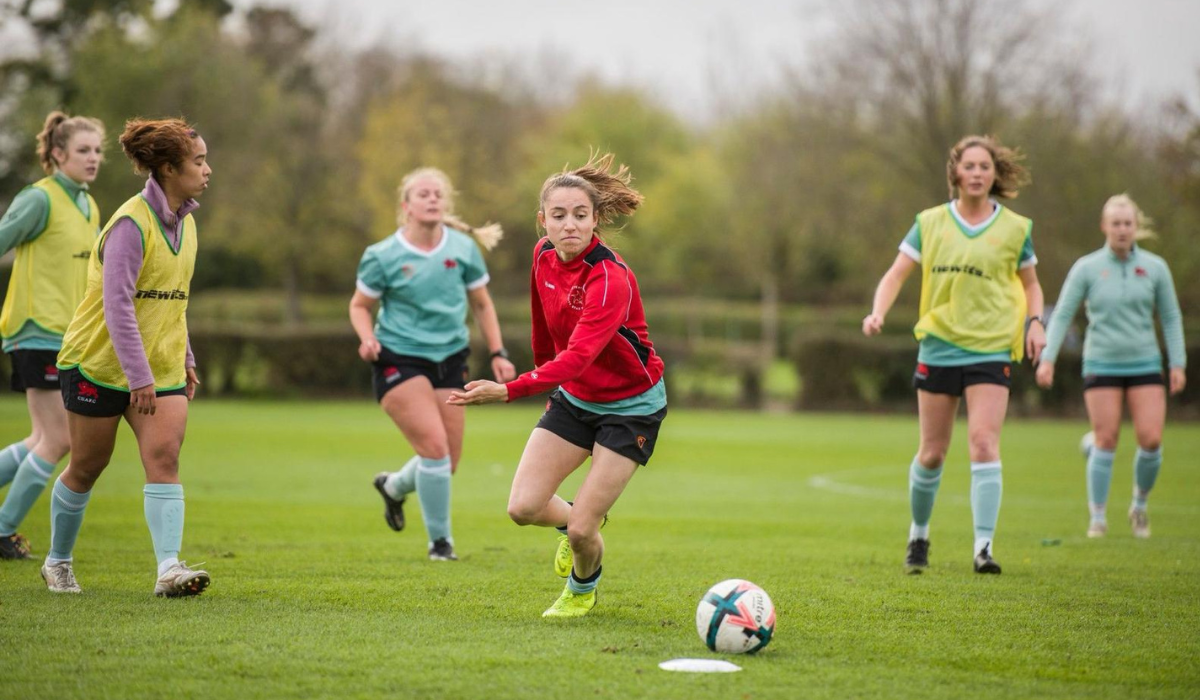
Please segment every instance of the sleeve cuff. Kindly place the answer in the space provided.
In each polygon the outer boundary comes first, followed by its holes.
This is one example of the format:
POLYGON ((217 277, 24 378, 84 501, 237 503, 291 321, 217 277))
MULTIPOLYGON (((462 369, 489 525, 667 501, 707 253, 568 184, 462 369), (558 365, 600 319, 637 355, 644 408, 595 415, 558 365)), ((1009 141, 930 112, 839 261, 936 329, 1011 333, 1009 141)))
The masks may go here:
POLYGON ((383 293, 367 285, 359 278, 356 282, 356 289, 364 295, 373 299, 378 299, 382 297, 383 293))
POLYGON ((919 264, 922 258, 921 252, 916 249, 906 242, 902 242, 899 247, 900 252, 910 258, 915 262, 919 264))
POLYGON ((484 287, 490 282, 490 275, 486 272, 483 276, 476 280, 467 284, 466 287, 468 291, 472 291, 484 287))

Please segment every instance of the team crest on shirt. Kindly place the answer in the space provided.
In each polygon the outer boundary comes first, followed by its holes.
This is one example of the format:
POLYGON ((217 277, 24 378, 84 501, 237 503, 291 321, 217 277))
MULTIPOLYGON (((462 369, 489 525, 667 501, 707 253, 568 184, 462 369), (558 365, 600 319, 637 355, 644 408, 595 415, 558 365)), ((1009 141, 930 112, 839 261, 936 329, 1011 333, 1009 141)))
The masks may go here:
POLYGON ((583 311, 585 295, 583 286, 575 285, 570 290, 568 294, 567 303, 572 310, 583 311))
POLYGON ((1147 272, 1145 268, 1141 267, 1135 267, 1134 271, 1136 276, 1143 277, 1147 276, 1147 272))
POLYGON ((406 278, 410 278, 414 275, 415 269, 412 264, 403 264, 400 268, 401 274, 406 278))
POLYGON ((443 265, 447 270, 451 270, 457 267, 457 262, 453 259, 444 259, 443 265))

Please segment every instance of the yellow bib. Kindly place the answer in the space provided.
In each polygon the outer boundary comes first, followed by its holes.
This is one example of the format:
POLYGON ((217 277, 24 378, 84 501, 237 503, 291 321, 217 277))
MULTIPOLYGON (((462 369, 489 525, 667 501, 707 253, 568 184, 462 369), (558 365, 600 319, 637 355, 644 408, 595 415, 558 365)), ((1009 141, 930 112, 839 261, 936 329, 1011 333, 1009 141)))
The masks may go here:
POLYGON ((923 211, 917 218, 921 239, 922 284, 919 320, 913 331, 919 341, 929 335, 971 352, 990 353, 1009 351, 1014 361, 1020 361, 1023 356, 1023 324, 1026 311, 1026 301, 1023 286, 1017 274, 1020 254, 1033 222, 1002 207, 996 219, 981 232, 971 237, 959 224, 947 204, 923 211))
POLYGON ((64 333, 85 292, 89 259, 99 228, 99 211, 94 199, 87 195, 90 213, 86 217, 71 196, 54 177, 49 176, 30 186, 46 193, 49 204, 49 212, 45 228, 34 240, 18 246, 6 297, 0 316, 0 335, 7 339, 19 333, 28 321, 32 321, 44 330, 59 335, 64 333))
POLYGON ((57 366, 64 369, 78 367, 87 378, 102 386, 127 391, 130 387, 114 350, 104 315, 102 262, 99 254, 109 231, 122 217, 132 220, 142 232, 143 262, 136 284, 134 308, 142 343, 152 371, 156 390, 162 391, 180 388, 186 384, 185 358, 188 335, 185 315, 197 248, 195 223, 191 215, 185 217, 179 251, 173 250, 162 222, 143 197, 139 195, 130 199, 118 209, 105 227, 92 252, 85 296, 66 333, 57 366))

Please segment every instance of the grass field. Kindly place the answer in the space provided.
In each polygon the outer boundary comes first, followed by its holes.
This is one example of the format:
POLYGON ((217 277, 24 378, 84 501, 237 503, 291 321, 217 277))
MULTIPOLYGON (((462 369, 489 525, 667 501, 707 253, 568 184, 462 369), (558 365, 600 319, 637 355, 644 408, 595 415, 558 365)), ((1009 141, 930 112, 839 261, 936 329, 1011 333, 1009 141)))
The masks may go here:
MULTIPOLYGON (((997 578, 973 575, 964 426, 960 426, 933 520, 932 571, 907 578, 900 568, 907 531, 906 470, 917 440, 913 417, 778 415, 675 411, 668 417, 654 462, 635 477, 604 532, 608 548, 598 608, 583 620, 546 622, 539 616, 563 587, 550 568, 555 541, 551 532, 512 525, 504 508, 516 460, 540 406, 472 408, 463 463, 455 480, 454 523, 460 563, 428 563, 416 509, 405 533, 388 531, 370 479, 377 470, 399 467, 411 453, 370 400, 353 403, 194 403, 183 460, 188 516, 183 556, 212 572, 214 584, 200 599, 153 599, 153 555, 142 513, 142 476, 129 430, 123 428, 114 462, 95 490, 75 555, 82 596, 51 596, 37 577, 38 561, 0 562, 0 697, 7 698, 661 698, 1040 697, 1186 698, 1200 695, 1200 424, 1169 424, 1165 440, 1166 462, 1151 503, 1154 538, 1135 542, 1124 523, 1133 453, 1127 437, 1117 455, 1108 539, 1088 541, 1079 422, 1012 422, 1004 431, 1005 493, 995 554, 1006 572, 997 578), (707 586, 729 577, 749 578, 769 591, 780 615, 775 640, 757 657, 732 657, 743 673, 697 675, 662 672, 656 664, 676 657, 711 657, 694 631, 694 606, 707 586)), ((7 444, 26 431, 23 403, 0 400, 0 442, 7 444)), ((48 544, 48 504, 41 499, 23 529, 41 556, 48 544)))

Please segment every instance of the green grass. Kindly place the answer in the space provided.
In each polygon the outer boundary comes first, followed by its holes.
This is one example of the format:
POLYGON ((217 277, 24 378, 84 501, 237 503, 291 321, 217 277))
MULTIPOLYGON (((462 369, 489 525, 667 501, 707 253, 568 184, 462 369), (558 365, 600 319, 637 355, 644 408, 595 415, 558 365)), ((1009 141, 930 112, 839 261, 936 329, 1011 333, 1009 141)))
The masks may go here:
MULTIPOLYGON (((906 469, 916 445, 914 417, 777 415, 672 411, 653 464, 638 474, 612 513, 599 606, 587 618, 562 623, 539 618, 563 586, 552 574, 553 533, 510 524, 504 510, 515 463, 539 406, 472 408, 464 460, 455 482, 455 530, 461 563, 428 563, 415 507, 410 532, 388 531, 370 481, 376 470, 398 467, 410 454, 400 435, 372 403, 224 403, 196 402, 183 457, 188 513, 184 557, 206 562, 215 584, 198 599, 167 600, 151 598, 154 560, 142 514, 141 475, 131 434, 123 427, 116 457, 95 492, 75 555, 83 596, 51 596, 43 587, 34 561, 0 564, 0 698, 549 698, 1046 697, 1183 698, 1200 696, 1200 425, 1171 424, 1166 431, 1166 463, 1152 500, 1154 539, 1134 542, 1123 520, 1133 447, 1127 441, 1118 452, 1109 538, 1087 541, 1083 467, 1075 446, 1084 426, 1074 422, 1012 422, 1005 431, 1005 494, 995 554, 1006 570, 1001 577, 979 577, 970 571, 971 528, 963 425, 959 427, 935 514, 931 572, 906 578, 900 568, 907 528, 906 469), (775 639, 759 656, 733 658, 745 671, 727 676, 663 673, 656 664, 676 657, 709 657, 694 629, 694 606, 707 586, 730 576, 751 579, 770 592, 780 615, 775 639)), ((0 443, 18 438, 27 427, 21 402, 0 400, 0 443)), ((23 529, 41 554, 48 542, 48 501, 41 499, 23 529)))

